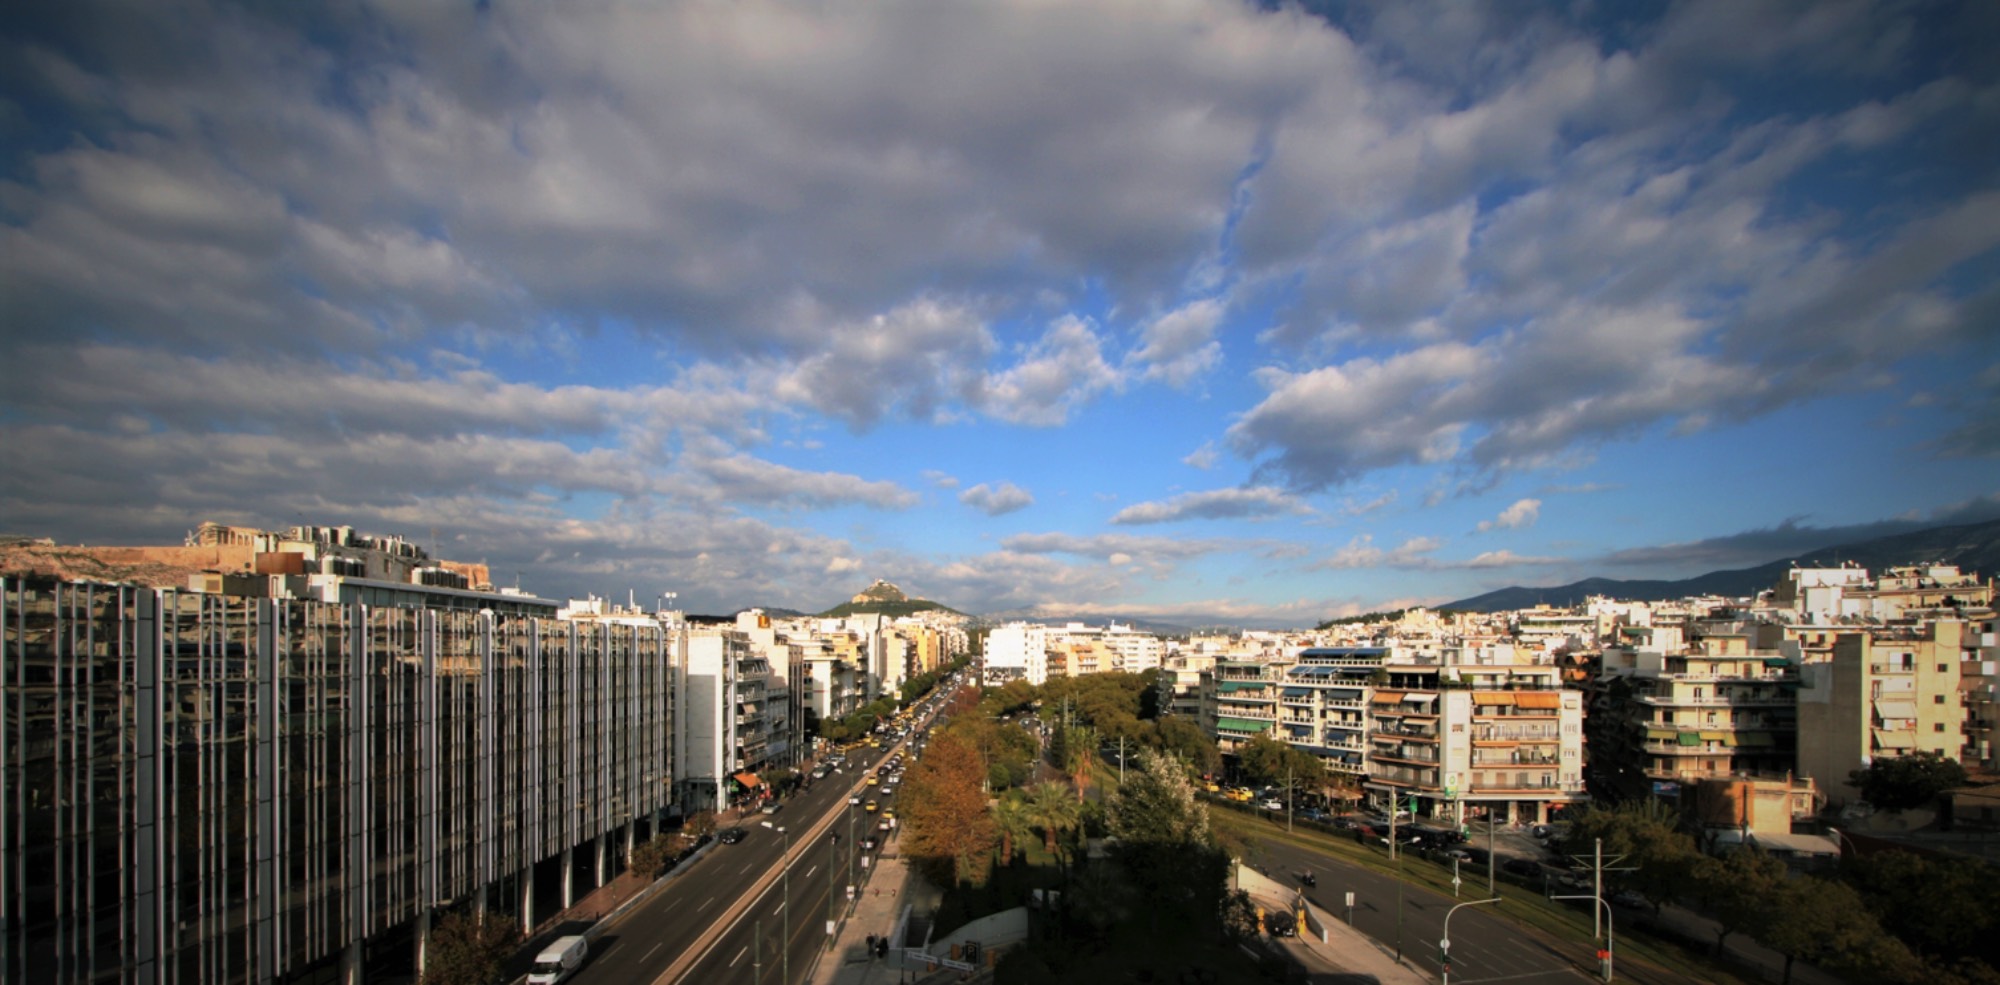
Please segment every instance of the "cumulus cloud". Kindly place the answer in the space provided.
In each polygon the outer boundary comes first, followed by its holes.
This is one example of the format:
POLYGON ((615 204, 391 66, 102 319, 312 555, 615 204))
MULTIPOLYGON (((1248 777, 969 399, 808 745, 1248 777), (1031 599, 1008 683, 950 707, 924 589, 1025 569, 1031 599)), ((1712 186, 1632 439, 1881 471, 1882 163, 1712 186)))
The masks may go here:
POLYGON ((1102 341, 1087 320, 1066 315, 1050 327, 1017 363, 987 380, 980 400, 989 413, 1006 422, 1034 426, 1054 426, 1066 423, 1071 414, 1100 395, 1122 386, 1122 376, 1102 357, 1102 341))
POLYGON ((1162 315, 1143 326, 1141 345, 1130 354, 1129 361, 1140 368, 1143 378, 1161 380, 1174 387, 1182 387, 1219 365, 1222 354, 1221 344, 1215 338, 1226 312, 1226 305, 1220 299, 1199 299, 1162 315))
POLYGON ((1212 443, 1205 443, 1200 447, 1182 458, 1182 463, 1204 471, 1211 469, 1216 465, 1219 454, 1212 443))
POLYGON ((1194 519, 1254 519, 1310 513, 1312 509, 1299 499, 1275 488, 1251 487, 1179 494, 1168 500, 1135 504, 1120 511, 1111 518, 1113 524, 1149 524, 1194 519))
POLYGON ((1021 510, 1034 503, 1032 494, 1010 482, 1002 482, 991 486, 983 482, 964 490, 959 496, 959 501, 989 516, 997 516, 1021 510))
POLYGON ((1501 511, 1494 519, 1482 521, 1477 525, 1477 532, 1483 532, 1505 529, 1520 529, 1533 526, 1537 522, 1542 503, 1539 499, 1525 498, 1515 502, 1501 511))

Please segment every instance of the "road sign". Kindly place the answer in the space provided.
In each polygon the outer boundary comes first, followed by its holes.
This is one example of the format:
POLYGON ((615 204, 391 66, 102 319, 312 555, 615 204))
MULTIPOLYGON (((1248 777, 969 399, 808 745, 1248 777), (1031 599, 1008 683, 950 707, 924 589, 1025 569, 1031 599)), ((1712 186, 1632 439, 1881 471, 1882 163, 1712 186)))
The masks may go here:
POLYGON ((1355 904, 1355 893, 1351 891, 1345 892, 1345 904, 1348 908, 1352 908, 1355 904))

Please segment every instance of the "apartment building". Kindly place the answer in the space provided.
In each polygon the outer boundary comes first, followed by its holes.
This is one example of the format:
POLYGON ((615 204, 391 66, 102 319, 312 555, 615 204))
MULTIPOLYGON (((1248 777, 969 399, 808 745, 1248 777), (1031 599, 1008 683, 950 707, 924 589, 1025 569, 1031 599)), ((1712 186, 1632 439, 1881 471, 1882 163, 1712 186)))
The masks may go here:
POLYGON ((1748 627, 1710 627, 1697 640, 1685 640, 1682 626, 1629 627, 1621 631, 1619 644, 1603 649, 1599 677, 1593 682, 1589 726, 1592 791, 1613 801, 1651 796, 1678 798, 1702 779, 1781 778, 1794 772, 1799 749, 1797 695, 1801 680, 1797 658, 1775 649, 1753 647, 1757 635, 1748 627))
POLYGON ((1966 713, 1960 694, 1965 622, 1949 621, 1860 628, 1836 636, 1829 660, 1802 665, 1797 707, 1799 733, 1811 739, 1798 744, 1797 771, 1815 778, 1833 805, 1844 804, 1858 795, 1847 782, 1849 774, 1875 760, 1928 751, 1956 758, 1963 750, 1966 713))
POLYGON ((1204 683, 1204 705, 1213 708, 1212 731, 1223 754, 1234 754, 1256 734, 1275 732, 1279 686, 1288 662, 1249 660, 1217 660, 1212 672, 1204 683))
POLYGON ((609 877, 619 855, 674 809, 677 629, 657 622, 554 619, 557 603, 514 595, 514 612, 450 604, 395 606, 11 577, 0 581, 0 697, 9 727, 0 748, 9 798, 0 825, 0 979, 21 982, 98 981, 192 983, 361 980, 365 957, 401 940, 420 969, 433 913, 460 905, 517 918, 525 928, 609 877))

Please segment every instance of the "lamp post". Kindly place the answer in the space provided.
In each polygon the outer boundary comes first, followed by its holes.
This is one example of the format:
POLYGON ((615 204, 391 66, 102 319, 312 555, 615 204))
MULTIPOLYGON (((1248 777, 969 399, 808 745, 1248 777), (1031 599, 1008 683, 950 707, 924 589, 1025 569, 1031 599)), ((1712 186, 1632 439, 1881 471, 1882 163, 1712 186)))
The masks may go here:
POLYGON ((1450 945, 1449 924, 1451 917, 1458 910, 1465 907, 1501 902, 1499 897, 1465 902, 1453 906, 1448 911, 1443 923, 1442 936, 1439 943, 1440 953, 1439 957, 1442 973, 1441 985, 1449 985, 1450 966, 1449 949, 1450 945))
POLYGON ((780 947, 781 953, 781 976, 786 985, 790 985, 789 968, 789 935, 788 931, 790 919, 789 900, 789 870, 791 866, 788 829, 784 826, 774 826, 770 821, 763 821, 761 826, 771 829, 784 836, 781 875, 783 886, 783 906, 784 918, 781 922, 780 947))
POLYGON ((1615 929, 1613 925, 1613 912, 1608 902, 1600 896, 1567 895, 1549 897, 1556 900, 1586 899, 1591 900, 1600 907, 1604 921, 1605 935, 1605 943, 1603 949, 1597 952, 1600 963, 1601 981, 1608 983, 1612 980, 1615 944, 1615 929))
POLYGON ((826 929, 827 949, 832 949, 835 939, 834 934, 837 921, 836 882, 836 874, 838 870, 840 835, 832 832, 829 836, 828 895, 829 904, 827 916, 826 929))

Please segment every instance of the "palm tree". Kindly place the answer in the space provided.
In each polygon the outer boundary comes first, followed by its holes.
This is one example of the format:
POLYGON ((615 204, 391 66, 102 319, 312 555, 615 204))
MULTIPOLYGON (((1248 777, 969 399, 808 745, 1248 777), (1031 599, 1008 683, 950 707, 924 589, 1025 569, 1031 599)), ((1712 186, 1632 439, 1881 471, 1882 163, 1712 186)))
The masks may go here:
POLYGON ((1025 838, 1031 834, 1035 825, 1035 818, 1028 803, 1015 793, 1010 793, 994 802, 992 811, 995 827, 1001 837, 1002 866, 1011 865, 1016 838, 1025 838))
POLYGON ((1029 816, 1036 826, 1044 831, 1046 849, 1054 855, 1058 835, 1075 826, 1080 820, 1080 807, 1061 783, 1044 781, 1029 788, 1027 806, 1029 816))

